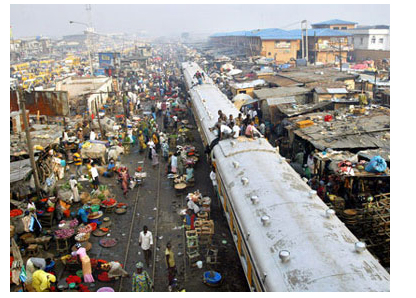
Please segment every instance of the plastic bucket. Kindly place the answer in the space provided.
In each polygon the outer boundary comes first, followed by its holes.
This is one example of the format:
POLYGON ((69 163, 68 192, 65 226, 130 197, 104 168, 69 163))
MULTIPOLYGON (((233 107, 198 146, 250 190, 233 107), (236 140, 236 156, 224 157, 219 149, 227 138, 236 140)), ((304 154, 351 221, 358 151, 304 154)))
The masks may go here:
POLYGON ((97 292, 114 292, 113 288, 109 287, 103 287, 99 289, 98 288, 97 292))
POLYGON ((92 205, 91 207, 91 211, 94 212, 98 212, 100 208, 100 205, 94 204, 96 205, 92 205))

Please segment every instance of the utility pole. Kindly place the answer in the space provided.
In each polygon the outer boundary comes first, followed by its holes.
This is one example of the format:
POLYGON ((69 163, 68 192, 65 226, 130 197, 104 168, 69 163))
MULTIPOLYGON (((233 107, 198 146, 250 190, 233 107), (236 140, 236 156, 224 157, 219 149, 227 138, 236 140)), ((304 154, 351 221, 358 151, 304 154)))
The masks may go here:
POLYGON ((314 31, 314 64, 316 67, 317 54, 316 54, 317 52, 317 48, 318 44, 316 42, 316 31, 314 31))
POLYGON ((304 47, 303 32, 303 27, 301 22, 301 39, 302 53, 302 60, 304 57, 304 47))
POLYGON ((339 39, 339 58, 340 62, 339 60, 340 66, 340 72, 342 72, 342 51, 341 42, 339 39))
POLYGON ((25 128, 26 139, 28 148, 30 161, 33 173, 35 184, 36 192, 38 196, 38 198, 41 198, 40 188, 40 184, 38 174, 37 167, 35 161, 34 155, 33 148, 30 135, 28 122, 27 120, 25 103, 26 101, 22 90, 19 86, 16 90, 17 97, 17 101, 20 103, 20 107, 25 128))
MULTIPOLYGON (((98 107, 97 103, 97 99, 95 98, 94 102, 95 104, 95 108, 97 116, 97 120, 98 122, 101 135, 102 140, 103 138, 104 137, 102 128, 100 120, 98 107)), ((100 93, 100 98, 102 98, 101 94, 100 93)))
POLYGON ((305 20, 305 27, 306 43, 305 41, 306 45, 305 47, 306 55, 306 60, 308 63, 308 51, 309 53, 308 49, 309 51, 308 44, 308 35, 307 20, 305 20))

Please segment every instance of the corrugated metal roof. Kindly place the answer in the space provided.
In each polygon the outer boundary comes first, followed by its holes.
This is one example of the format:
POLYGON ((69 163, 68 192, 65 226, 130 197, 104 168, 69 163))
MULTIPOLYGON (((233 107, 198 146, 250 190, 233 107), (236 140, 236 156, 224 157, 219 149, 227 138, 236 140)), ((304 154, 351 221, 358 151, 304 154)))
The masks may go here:
POLYGON ((289 31, 284 30, 276 28, 269 28, 267 29, 262 29, 243 31, 226 32, 213 34, 211 37, 219 37, 234 36, 238 37, 239 36, 258 37, 263 40, 297 40, 301 39, 300 34, 294 34, 289 31))
POLYGON ((242 83, 238 83, 230 84, 231 87, 235 89, 242 89, 254 87, 258 86, 263 85, 266 83, 264 80, 260 79, 256 80, 242 83))
MULTIPOLYGON (((308 29, 308 37, 314 37, 312 36, 321 37, 345 37, 352 36, 352 34, 344 31, 330 29, 328 28, 325 28, 321 29, 308 29)), ((290 30, 290 33, 297 36, 301 37, 301 30, 299 29, 293 29, 295 30, 290 30)))
POLYGON ((347 88, 326 88, 328 92, 328 93, 335 94, 346 94, 349 92, 345 89, 347 88))
POLYGON ((321 94, 348 94, 348 91, 344 88, 331 88, 317 87, 314 89, 316 93, 321 94))
MULTIPOLYGON (((30 159, 24 159, 26 160, 22 160, 10 163, 10 183, 12 183, 25 179, 27 176, 32 170, 30 163, 30 159)), ((39 159, 35 156, 35 160, 39 159)))
POLYGON ((254 33, 254 36, 258 36, 259 37, 263 40, 297 40, 301 39, 301 35, 294 34, 289 31, 287 31, 275 28, 270 28, 272 29, 266 29, 258 31, 259 32, 254 33))
POLYGON ((311 91, 309 90, 311 89, 300 87, 278 87, 276 88, 265 88, 257 90, 254 90, 254 95, 258 98, 262 99, 271 98, 276 98, 281 97, 292 96, 301 94, 305 94, 311 91))
POLYGON ((272 76, 263 77, 263 79, 267 82, 275 84, 281 87, 291 86, 295 86, 301 84, 291 79, 282 77, 272 76))
POLYGON ((357 22, 346 21, 338 19, 332 19, 330 20, 325 21, 318 23, 311 24, 314 26, 315 25, 346 25, 350 25, 357 24, 357 22))
POLYGON ((296 101, 294 96, 287 96, 289 97, 271 98, 267 98, 267 103, 269 106, 274 105, 285 104, 289 104, 296 103, 296 101))

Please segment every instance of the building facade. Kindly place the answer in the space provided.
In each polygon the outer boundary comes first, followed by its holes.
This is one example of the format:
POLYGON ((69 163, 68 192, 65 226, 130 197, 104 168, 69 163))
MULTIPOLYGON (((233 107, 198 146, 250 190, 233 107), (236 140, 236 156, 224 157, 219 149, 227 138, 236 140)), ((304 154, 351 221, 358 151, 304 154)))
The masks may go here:
POLYGON ((366 26, 355 28, 357 29, 348 30, 348 32, 352 34, 351 42, 356 50, 377 50, 390 51, 390 30, 389 26, 366 26))

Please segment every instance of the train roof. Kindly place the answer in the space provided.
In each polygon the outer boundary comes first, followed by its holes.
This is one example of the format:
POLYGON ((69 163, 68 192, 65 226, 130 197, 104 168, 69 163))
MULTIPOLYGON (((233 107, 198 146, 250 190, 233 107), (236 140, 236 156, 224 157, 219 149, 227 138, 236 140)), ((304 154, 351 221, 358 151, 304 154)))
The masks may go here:
MULTIPOLYGON (((389 274, 367 250, 361 253, 355 252, 355 244, 358 240, 335 215, 329 219, 324 215, 328 208, 322 200, 315 195, 310 195, 311 189, 292 168, 265 139, 248 139, 240 136, 238 139, 228 139, 220 141, 213 149, 219 174, 227 191, 228 201, 233 210, 241 232, 246 241, 251 256, 260 279, 264 279, 263 285, 266 291, 389 291, 389 274), (278 253, 283 250, 290 251, 290 259, 287 263, 280 260, 278 253), (269 225, 262 224, 262 216, 269 216, 269 225), (252 204, 252 196, 258 197, 258 203, 252 204)), ((194 106, 205 135, 210 143, 215 137, 208 129, 216 123, 218 108, 227 114, 238 115, 238 111, 218 88, 211 84, 202 84, 194 87, 190 90, 194 106), (215 116, 210 119, 210 114, 215 116)), ((198 70, 197 64, 183 63, 185 78, 198 70)))

